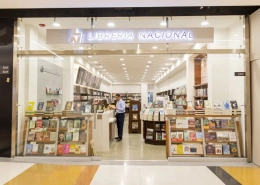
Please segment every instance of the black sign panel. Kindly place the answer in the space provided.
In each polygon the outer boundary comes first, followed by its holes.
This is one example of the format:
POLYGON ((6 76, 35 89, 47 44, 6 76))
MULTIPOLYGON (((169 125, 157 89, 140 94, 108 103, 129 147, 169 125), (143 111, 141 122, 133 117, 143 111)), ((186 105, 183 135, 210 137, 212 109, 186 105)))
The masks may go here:
POLYGON ((0 74, 9 74, 9 66, 0 66, 0 74))
POLYGON ((235 76, 246 76, 246 72, 235 72, 235 76))

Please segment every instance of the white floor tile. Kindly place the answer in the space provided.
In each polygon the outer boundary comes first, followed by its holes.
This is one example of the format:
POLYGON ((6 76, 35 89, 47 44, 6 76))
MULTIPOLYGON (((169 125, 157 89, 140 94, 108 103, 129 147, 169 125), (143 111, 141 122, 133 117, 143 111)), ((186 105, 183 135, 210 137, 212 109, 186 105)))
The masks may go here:
POLYGON ((97 172, 96 173, 95 177, 101 178, 104 177, 116 177, 114 178, 121 177, 140 177, 140 173, 139 166, 135 166, 119 165, 121 166, 115 165, 107 165, 103 166, 104 165, 100 166, 97 172))
POLYGON ((98 178, 95 176, 91 183, 91 185, 140 185, 141 183, 140 181, 140 177, 114 177, 116 176, 112 177, 108 177, 98 178))
POLYGON ((3 184, 9 181, 27 169, 31 167, 35 163, 22 163, 6 162, 0 162, 0 180, 0 184, 3 184))

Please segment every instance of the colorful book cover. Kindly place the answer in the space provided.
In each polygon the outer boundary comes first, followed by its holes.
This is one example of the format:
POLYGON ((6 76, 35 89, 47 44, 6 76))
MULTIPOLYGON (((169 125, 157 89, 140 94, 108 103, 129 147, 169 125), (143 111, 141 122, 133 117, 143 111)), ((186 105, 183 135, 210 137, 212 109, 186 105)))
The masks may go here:
POLYGON ((203 141, 203 136, 202 132, 196 132, 196 135, 197 141, 203 141))
POLYGON ((177 132, 171 132, 171 142, 177 142, 178 141, 177 136, 177 132))
POLYGON ((38 147, 38 154, 43 154, 44 150, 44 144, 39 144, 38 147))
POLYGON ((235 132, 229 132, 229 141, 233 142, 237 141, 235 132))
POLYGON ((189 132, 191 131, 185 130, 184 133, 184 141, 190 141, 190 139, 189 132))
POLYGON ((229 120, 225 119, 220 120, 222 121, 222 128, 224 129, 228 129, 228 121, 229 120))
POLYGON ((238 109, 238 105, 236 100, 231 100, 230 102, 232 110, 233 109, 238 109))
POLYGON ((47 119, 43 119, 42 122, 42 128, 48 128, 49 126, 49 122, 51 122, 47 119))
POLYGON ((56 132, 50 132, 50 141, 55 141, 56 139, 56 132))
POLYGON ((215 119, 215 129, 221 129, 222 127, 222 123, 220 119, 215 119))
POLYGON ((229 141, 229 133, 230 132, 226 131, 221 133, 223 133, 223 141, 225 142, 229 141))
POLYGON ((155 129, 156 131, 160 131, 161 127, 160 129, 160 124, 155 124, 155 129))
POLYGON ((35 141, 43 141, 43 133, 41 132, 36 132, 35 137, 35 141))
POLYGON ((225 144, 223 146, 223 154, 226 155, 230 155, 230 146, 231 145, 225 144))
POLYGON ((204 100, 204 107, 207 108, 212 108, 212 105, 210 101, 208 100, 204 100))
POLYGON ((75 154, 80 154, 81 152, 81 145, 75 145, 75 154))
POLYGON ((80 122, 82 122, 78 119, 75 119, 74 122, 74 126, 72 127, 76 128, 80 128, 80 122))
POLYGON ((38 146, 40 145, 37 144, 33 144, 32 154, 33 152, 33 154, 37 154, 38 152, 38 146))
POLYGON ((223 132, 216 132, 217 138, 218 143, 219 142, 223 142, 223 132))
POLYGON ((63 144, 63 154, 69 154, 70 150, 70 145, 68 144, 63 144))
POLYGON ((87 120, 82 120, 81 122, 80 129, 83 130, 87 130, 87 120))
POLYGON ((74 121, 72 120, 68 120, 67 124, 67 128, 70 129, 74 128, 74 121))
POLYGON ((204 129, 209 129, 209 120, 207 119, 203 119, 203 123, 204 129))
POLYGON ((75 144, 70 144, 70 148, 69 153, 74 154, 75 152, 75 144))
POLYGON ((183 132, 177 132, 177 140, 178 142, 182 142, 183 140, 183 132))
POLYGON ((60 122, 59 130, 60 129, 68 128, 67 127, 67 122, 69 122, 65 119, 62 119, 60 122))
POLYGON ((28 133, 28 138, 27 138, 29 142, 32 141, 36 140, 35 139, 35 132, 32 132, 32 131, 28 133))
POLYGON ((51 151, 51 146, 49 144, 45 144, 44 147, 44 152, 42 153, 46 154, 49 154, 51 151))
POLYGON ((84 143, 87 139, 87 135, 86 131, 80 131, 79 134, 79 141, 84 141, 84 143))
POLYGON ((177 147, 177 154, 183 154, 183 145, 182 144, 178 144, 177 147))
POLYGON ((50 121, 49 128, 57 128, 57 124, 58 120, 56 119, 51 119, 50 121))
POLYGON ((235 123, 233 119, 229 119, 231 120, 228 120, 228 128, 231 129, 235 129, 235 123))
POLYGON ((215 129, 215 124, 216 126, 215 121, 215 120, 209 120, 209 129, 215 129))
POLYGON ((66 132, 65 135, 65 141, 71 141, 73 136, 72 132, 66 132))
POLYGON ((210 132, 205 132, 205 141, 208 142, 210 141, 210 132))
POLYGON ((162 140, 166 140, 166 132, 162 132, 162 140))
POLYGON ((182 119, 176 119, 176 128, 183 128, 182 123, 183 123, 182 119))
POLYGON ((73 102, 71 101, 67 101, 66 103, 65 110, 71 110, 72 108, 72 106, 73 102))
POLYGON ((63 144, 58 144, 57 153, 58 154, 63 154, 63 149, 64 151, 63 147, 63 144))
POLYGON ((47 101, 46 110, 47 111, 53 111, 53 101, 47 101))
POLYGON ((47 132, 43 132, 43 141, 50 141, 50 132, 48 130, 47 132))
POLYGON ((27 144, 26 147, 26 154, 32 154, 33 148, 33 144, 27 144))
POLYGON ((231 144, 230 145, 230 153, 233 155, 238 155, 238 153, 237 144, 233 143, 231 144))
POLYGON ((42 120, 41 119, 37 119, 36 122, 36 128, 42 128, 42 120))
POLYGON ((171 147, 171 154, 173 155, 177 154, 177 144, 172 144, 171 147))
POLYGON ((63 132, 59 132, 58 137, 58 141, 60 142, 65 141, 65 133, 63 132))
POLYGON ((203 145, 202 144, 198 144, 197 147, 197 154, 203 154, 203 145))
POLYGON ((222 145, 215 145, 215 154, 222 155, 222 145))
POLYGON ((44 102, 39 102, 37 108, 37 110, 43 110, 44 104, 44 102))
POLYGON ((28 102, 26 109, 26 111, 33 111, 35 102, 28 102))
POLYGON ((214 149, 213 145, 209 144, 207 144, 206 147, 206 154, 210 154, 209 155, 216 153, 214 151, 214 149))
POLYGON ((146 135, 146 139, 151 139, 152 141, 153 137, 153 129, 149 128, 147 128, 146 135))
POLYGON ((161 124, 161 131, 165 131, 166 127, 165 129, 165 124, 161 124))
POLYGON ((77 131, 78 132, 73 132, 73 137, 72 141, 79 141, 79 132, 77 131))
POLYGON ((189 132, 190 136, 190 141, 197 141, 196 134, 196 132, 192 131, 189 132))
POLYGON ((160 132, 156 132, 156 140, 162 140, 162 133, 160 132))
POLYGON ((86 145, 81 145, 80 150, 81 150, 80 153, 82 154, 86 154, 86 145))
POLYGON ((195 121, 195 128, 201 128, 201 119, 200 118, 196 118, 195 121))
POLYGON ((188 119, 188 127, 191 128, 195 128, 195 120, 193 119, 188 119))
POLYGON ((55 144, 50 144, 49 147, 50 147, 50 151, 49 154, 55 154, 56 146, 55 144))
POLYGON ((30 124, 29 128, 31 129, 35 128, 36 121, 34 120, 30 120, 30 124))
POLYGON ((183 144, 183 154, 190 154, 190 145, 188 144, 183 144))
POLYGON ((183 119, 182 124, 182 128, 189 128, 188 121, 188 119, 183 119))
POLYGON ((230 110, 231 108, 230 104, 228 100, 224 100, 223 103, 223 109, 226 110, 230 110))
POLYGON ((176 127, 176 120, 174 119, 170 119, 170 126, 171 130, 175 129, 176 127))
POLYGON ((210 141, 212 142, 216 142, 217 140, 216 132, 210 132, 210 141))
POLYGON ((197 154, 197 145, 191 144, 190 147, 190 153, 193 154, 197 154))

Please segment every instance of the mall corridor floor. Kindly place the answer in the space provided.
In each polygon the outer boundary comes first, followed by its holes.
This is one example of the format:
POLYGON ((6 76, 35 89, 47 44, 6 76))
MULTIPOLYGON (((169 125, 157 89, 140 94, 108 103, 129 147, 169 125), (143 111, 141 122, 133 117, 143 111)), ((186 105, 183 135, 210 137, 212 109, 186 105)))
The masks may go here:
POLYGON ((235 163, 228 166, 209 166, 195 165, 191 163, 187 165, 159 161, 142 162, 134 161, 115 161, 113 162, 109 161, 89 162, 89 164, 80 165, 78 164, 71 164, 64 162, 64 164, 51 164, 45 163, 41 164, 14 162, 0 160, 0 184, 13 185, 89 185, 87 184, 96 185, 192 185, 237 185, 241 184, 246 185, 260 185, 259 175, 260 173, 260 168, 252 164, 239 164, 235 163))

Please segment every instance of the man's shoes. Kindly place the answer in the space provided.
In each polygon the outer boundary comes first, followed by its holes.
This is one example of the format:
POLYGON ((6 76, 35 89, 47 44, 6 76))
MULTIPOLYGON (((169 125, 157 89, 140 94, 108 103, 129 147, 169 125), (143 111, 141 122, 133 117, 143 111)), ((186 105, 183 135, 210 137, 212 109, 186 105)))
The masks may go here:
POLYGON ((122 140, 122 138, 118 138, 117 140, 118 142, 122 140))
POLYGON ((118 140, 120 138, 118 137, 114 138, 114 139, 118 140))

